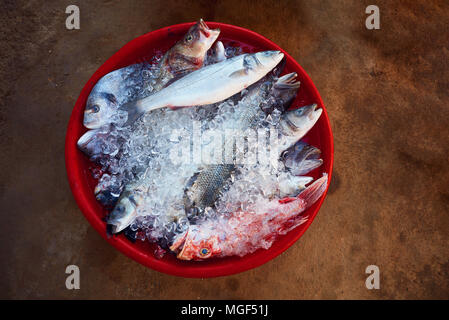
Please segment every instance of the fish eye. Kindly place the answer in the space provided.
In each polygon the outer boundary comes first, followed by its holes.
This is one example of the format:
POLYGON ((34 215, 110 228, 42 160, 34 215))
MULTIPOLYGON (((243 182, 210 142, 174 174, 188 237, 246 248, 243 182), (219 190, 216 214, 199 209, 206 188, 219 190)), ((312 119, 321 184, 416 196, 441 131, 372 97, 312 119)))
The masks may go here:
POLYGON ((206 248, 202 248, 201 250, 200 248, 200 255, 204 257, 205 256, 209 254, 210 252, 210 250, 206 248))
POLYGON ((190 34, 186 36, 185 40, 188 42, 189 42, 193 39, 192 34, 191 36, 190 34))
POLYGON ((98 113, 100 111, 100 107, 96 104, 92 106, 89 108, 93 113, 98 113))

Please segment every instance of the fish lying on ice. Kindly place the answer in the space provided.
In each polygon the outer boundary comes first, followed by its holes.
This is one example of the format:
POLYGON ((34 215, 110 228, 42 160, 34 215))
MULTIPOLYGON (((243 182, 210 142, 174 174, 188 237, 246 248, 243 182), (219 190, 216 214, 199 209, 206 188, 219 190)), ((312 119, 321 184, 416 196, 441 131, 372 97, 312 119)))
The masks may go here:
POLYGON ((261 248, 269 248, 278 235, 284 234, 308 220, 300 214, 316 202, 325 192, 327 185, 327 175, 324 175, 309 186, 295 198, 286 203, 281 203, 277 200, 272 200, 266 204, 266 209, 262 212, 236 212, 232 215, 207 220, 197 225, 191 225, 187 231, 177 237, 169 249, 177 253, 177 258, 183 260, 203 260, 213 257, 242 256, 261 248))
MULTIPOLYGON (((84 119, 83 123, 86 128, 95 129, 110 123, 115 122, 113 118, 116 115, 118 106, 124 103, 129 99, 128 93, 137 87, 141 87, 145 85, 142 73, 149 68, 149 64, 144 63, 128 66, 109 73, 99 80, 89 95, 84 113, 84 119)), ((161 90, 167 83, 175 78, 203 67, 205 57, 207 52, 215 41, 220 33, 220 29, 209 29, 202 19, 191 27, 185 36, 166 52, 162 59, 157 66, 159 73, 153 85, 153 92, 161 90)))
POLYGON ((206 66, 187 75, 169 85, 160 91, 146 98, 127 103, 119 107, 119 110, 127 112, 127 120, 124 126, 131 124, 144 113, 156 109, 164 107, 169 107, 173 108, 190 106, 207 105, 222 101, 230 97, 248 87, 259 80, 275 67, 282 59, 284 55, 279 51, 265 51, 252 54, 245 54, 228 59, 224 61, 206 66))

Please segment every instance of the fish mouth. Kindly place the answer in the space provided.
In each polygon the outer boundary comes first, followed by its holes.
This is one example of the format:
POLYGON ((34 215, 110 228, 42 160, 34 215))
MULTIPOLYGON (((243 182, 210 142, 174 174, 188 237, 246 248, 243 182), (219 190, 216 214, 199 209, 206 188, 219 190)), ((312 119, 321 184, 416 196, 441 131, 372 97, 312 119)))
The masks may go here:
POLYGON ((313 105, 309 105, 302 108, 303 110, 303 114, 307 115, 307 117, 312 121, 318 112, 321 114, 321 112, 318 111, 322 109, 316 109, 318 108, 317 104, 311 104, 313 105))
POLYGON ((210 29, 204 21, 203 19, 200 19, 198 23, 199 27, 199 31, 207 38, 212 37, 210 36, 217 38, 220 32, 220 29, 210 29))

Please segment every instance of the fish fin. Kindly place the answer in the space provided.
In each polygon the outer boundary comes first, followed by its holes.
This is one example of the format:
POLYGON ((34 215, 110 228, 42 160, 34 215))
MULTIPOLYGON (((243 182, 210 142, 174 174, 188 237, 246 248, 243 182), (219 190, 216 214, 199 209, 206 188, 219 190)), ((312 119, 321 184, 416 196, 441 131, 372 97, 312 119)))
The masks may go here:
POLYGON ((168 108, 172 110, 176 110, 181 109, 186 107, 183 106, 168 106, 168 108))
POLYGON ((289 197, 285 197, 285 198, 278 200, 280 204, 285 204, 293 201, 297 199, 295 198, 289 197))
POLYGON ((137 105, 137 101, 131 101, 120 106, 118 110, 127 112, 127 119, 125 123, 121 126, 128 126, 134 123, 143 113, 137 105))
POLYGON ((306 209, 313 205, 324 193, 327 187, 328 177, 327 173, 322 176, 324 177, 322 177, 318 179, 310 185, 302 192, 299 194, 297 198, 303 201, 304 201, 305 207, 304 209, 306 209))
POLYGON ((235 71, 228 76, 231 78, 238 78, 244 76, 246 76, 248 74, 248 70, 245 68, 243 69, 242 69, 235 71))
POLYGON ((117 100, 115 96, 116 95, 114 95, 110 93, 103 93, 104 97, 109 100, 109 101, 115 105, 119 102, 117 100))
POLYGON ((184 248, 183 247, 188 234, 188 230, 182 234, 177 236, 174 241, 172 245, 169 248, 170 250, 174 252, 180 251, 184 248))

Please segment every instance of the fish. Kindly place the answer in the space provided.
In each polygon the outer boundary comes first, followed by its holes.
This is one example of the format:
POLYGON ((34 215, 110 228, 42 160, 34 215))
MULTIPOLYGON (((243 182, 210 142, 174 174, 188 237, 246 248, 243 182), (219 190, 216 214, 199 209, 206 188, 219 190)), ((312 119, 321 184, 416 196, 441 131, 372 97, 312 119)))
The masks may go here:
POLYGON ((119 152, 118 145, 123 142, 124 138, 120 136, 116 135, 111 135, 109 126, 105 126, 96 129, 92 129, 83 134, 77 142, 77 146, 84 154, 88 156, 91 161, 101 162, 102 158, 108 157, 112 157, 116 156, 119 152))
POLYGON ((107 132, 105 132, 99 128, 95 129, 89 130, 81 136, 77 142, 77 147, 84 153, 92 160, 96 160, 94 159, 101 154, 103 150, 102 145, 102 141, 105 136, 107 136, 107 132))
MULTIPOLYGON (((195 180, 191 179, 187 184, 192 183, 191 189, 185 192, 183 212, 193 221, 196 216, 199 216, 197 211, 205 208, 215 201, 219 191, 235 168, 233 164, 224 164, 216 166, 212 165, 199 172, 195 180), (208 183, 210 188, 204 187, 208 183), (213 183, 212 187, 209 182, 213 183)), ((114 209, 109 215, 107 219, 107 224, 110 225, 109 229, 111 233, 117 233, 121 231, 131 224, 137 216, 138 207, 142 204, 144 200, 142 196, 147 188, 147 179, 152 179, 151 172, 146 172, 143 178, 133 181, 126 185, 114 209)), ((232 119, 233 127, 236 127, 235 121, 237 121, 239 127, 244 128, 253 124, 263 111, 257 105, 250 109, 238 115, 237 119, 232 119)), ((299 87, 299 83, 291 80, 291 75, 282 77, 276 81, 273 86, 274 93, 278 90, 288 90, 293 96, 299 87), (283 83, 288 79, 289 85, 283 83)), ((252 99, 260 94, 261 87, 266 83, 262 83, 249 89, 245 99, 252 99)), ((180 216, 179 212, 174 213, 167 213, 167 216, 180 216)))
POLYGON ((210 55, 208 61, 209 64, 221 62, 227 59, 224 45, 223 44, 221 41, 216 41, 212 48, 208 51, 210 51, 210 55))
MULTIPOLYGON (((261 105, 264 101, 266 95, 278 97, 282 95, 289 98, 283 100, 286 104, 281 107, 286 109, 295 96, 300 85, 300 81, 294 81, 296 78, 296 73, 289 74, 277 79, 276 79, 282 69, 278 69, 273 73, 251 86, 246 94, 240 101, 241 105, 245 106, 224 124, 225 129, 233 129, 244 130, 248 128, 255 128, 261 117, 265 117, 265 112, 261 109, 261 105)), ((186 210, 190 219, 194 220, 205 208, 213 206, 225 184, 237 167, 234 163, 221 163, 206 166, 190 179, 189 183, 186 187, 184 201, 186 210)), ((225 159, 232 159, 234 150, 227 147, 226 152, 225 159)), ((277 100, 269 100, 274 104, 277 100)))
MULTIPOLYGON (((141 87, 145 85, 144 79, 142 73, 149 70, 151 66, 146 63, 140 63, 121 68, 111 72, 106 75, 99 80, 92 90, 87 100, 84 115, 83 123, 86 128, 91 129, 96 129, 110 123, 120 121, 116 114, 119 106, 129 100, 129 93, 135 91, 135 87, 141 87)), ((160 90, 175 78, 178 78, 202 67, 204 63, 205 57, 207 52, 220 34, 220 29, 210 29, 201 18, 198 22, 189 29, 186 35, 167 51, 157 66, 159 73, 154 83, 152 92, 156 92, 160 90)))
POLYGON ((289 111, 283 114, 279 123, 280 137, 276 146, 277 149, 280 155, 286 150, 287 150, 296 144, 315 124, 321 116, 323 109, 319 108, 317 104, 316 103, 293 110, 289 111))
POLYGON ((121 193, 122 189, 123 177, 119 175, 110 174, 104 173, 101 177, 97 185, 94 189, 94 193, 97 201, 107 208, 112 207, 115 205, 121 193))
POLYGON ((140 179, 132 182, 126 185, 121 193, 116 205, 115 205, 113 209, 108 215, 106 219, 107 226, 106 228, 108 234, 114 234, 118 233, 122 231, 131 225, 137 216, 137 208, 144 200, 145 195, 146 191, 146 185, 140 181, 140 179))
POLYGON ((311 171, 317 168, 323 164, 323 160, 319 158, 321 153, 319 149, 306 143, 302 141, 298 141, 297 143, 285 151, 283 153, 281 156, 283 160, 285 166, 292 174, 296 176, 300 176, 306 174, 311 171))
POLYGON ((155 91, 161 90, 164 86, 175 78, 179 78, 202 67, 205 61, 207 51, 209 50, 220 34, 220 29, 210 29, 201 18, 197 23, 190 28, 186 35, 173 46, 170 50, 166 52, 159 64, 160 73, 154 86, 155 91))
POLYGON ((187 231, 177 236, 169 249, 181 260, 205 260, 213 257, 242 256, 261 248, 268 249, 279 235, 285 234, 307 221, 308 217, 301 215, 304 211, 311 207, 325 192, 328 182, 327 173, 320 177, 296 197, 287 202, 284 202, 274 199, 267 203, 265 211, 260 212, 238 211, 231 215, 207 220, 200 224, 190 225, 187 231))
POLYGON ((275 67, 283 58, 284 54, 279 51, 264 51, 256 53, 240 55, 217 63, 206 66, 200 69, 188 74, 159 91, 143 99, 139 99, 125 104, 119 107, 119 111, 124 111, 127 119, 123 126, 127 126, 135 122, 143 113, 160 108, 167 107, 174 108, 213 104, 224 100, 243 90, 259 80, 275 67))
MULTIPOLYGON (((313 178, 308 176, 296 176, 289 174, 291 173, 283 172, 278 176, 279 197, 283 198, 288 197, 296 196, 297 195, 306 188, 306 185, 313 181, 313 178)), ((271 195, 272 198, 275 195, 271 195)))

